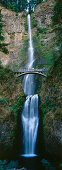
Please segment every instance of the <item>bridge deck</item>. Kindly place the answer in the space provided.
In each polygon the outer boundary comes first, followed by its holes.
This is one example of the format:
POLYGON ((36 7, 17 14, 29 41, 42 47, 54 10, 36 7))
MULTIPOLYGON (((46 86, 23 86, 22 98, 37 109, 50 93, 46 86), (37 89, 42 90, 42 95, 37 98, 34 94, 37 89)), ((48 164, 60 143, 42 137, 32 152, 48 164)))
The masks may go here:
POLYGON ((46 70, 42 69, 36 69, 32 68, 30 69, 20 69, 19 71, 15 71, 15 73, 19 73, 32 72, 42 72, 46 70))
POLYGON ((41 69, 37 69, 31 68, 33 69, 21 69, 18 71, 13 73, 16 73, 17 78, 18 77, 28 74, 38 74, 45 77, 47 76, 42 72, 46 70, 41 69))

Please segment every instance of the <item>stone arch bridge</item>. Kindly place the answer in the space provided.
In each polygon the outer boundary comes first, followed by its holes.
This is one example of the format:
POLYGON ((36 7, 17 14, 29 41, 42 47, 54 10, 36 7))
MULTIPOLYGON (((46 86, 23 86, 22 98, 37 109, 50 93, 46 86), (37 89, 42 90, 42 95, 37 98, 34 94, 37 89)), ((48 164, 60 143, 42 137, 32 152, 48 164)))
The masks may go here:
POLYGON ((20 71, 16 71, 14 72, 18 78, 19 77, 27 74, 36 74, 46 77, 46 74, 42 73, 46 70, 42 69, 36 69, 32 68, 30 69, 20 69, 20 71))

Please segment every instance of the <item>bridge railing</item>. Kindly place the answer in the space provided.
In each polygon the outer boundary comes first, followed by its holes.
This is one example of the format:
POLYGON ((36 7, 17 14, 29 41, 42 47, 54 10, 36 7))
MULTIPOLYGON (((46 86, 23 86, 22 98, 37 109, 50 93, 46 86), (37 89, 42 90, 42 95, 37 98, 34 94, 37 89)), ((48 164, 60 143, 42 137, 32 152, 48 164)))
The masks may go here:
POLYGON ((36 69, 32 68, 30 69, 20 69, 19 71, 15 71, 15 73, 19 73, 28 72, 42 72, 46 70, 42 69, 36 69))
POLYGON ((36 71, 40 72, 38 71, 44 71, 41 69, 22 69, 18 72, 28 72, 32 71, 32 72, 36 71))

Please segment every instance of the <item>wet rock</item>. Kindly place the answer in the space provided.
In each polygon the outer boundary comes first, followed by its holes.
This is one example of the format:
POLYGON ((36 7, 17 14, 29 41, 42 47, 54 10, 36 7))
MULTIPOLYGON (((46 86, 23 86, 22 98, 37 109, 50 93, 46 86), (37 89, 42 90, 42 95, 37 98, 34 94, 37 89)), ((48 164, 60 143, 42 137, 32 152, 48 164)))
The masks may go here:
POLYGON ((61 164, 60 162, 59 167, 62 167, 62 163, 61 164))
POLYGON ((43 166, 50 166, 51 165, 50 162, 45 159, 42 159, 41 162, 43 166))
POLYGON ((19 169, 22 170, 27 170, 27 169, 23 167, 24 168, 19 169))
POLYGON ((24 168, 16 169, 17 168, 9 169, 10 170, 27 170, 27 169, 23 167, 24 168))

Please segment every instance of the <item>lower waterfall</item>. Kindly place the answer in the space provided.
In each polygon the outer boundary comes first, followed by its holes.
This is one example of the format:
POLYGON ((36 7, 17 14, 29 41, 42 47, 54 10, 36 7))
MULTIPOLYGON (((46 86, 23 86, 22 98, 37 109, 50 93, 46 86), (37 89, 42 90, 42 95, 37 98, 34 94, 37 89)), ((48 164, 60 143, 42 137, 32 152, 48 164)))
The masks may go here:
MULTIPOLYGON (((25 76, 24 79, 23 83, 24 89, 25 94, 27 95, 26 99, 22 113, 22 118, 21 116, 22 121, 23 137, 23 152, 22 156, 28 157, 32 157, 36 156, 36 143, 38 128, 39 121, 38 108, 38 95, 33 93, 35 93, 34 79, 34 75, 30 74, 32 75, 29 74, 25 76)), ((29 13, 27 17, 28 23, 28 27, 29 41, 28 56, 29 54, 28 60, 28 64, 27 62, 26 68, 31 69, 29 68, 33 68, 34 56, 34 52, 32 39, 31 26, 31 22, 30 15, 29 13)))

